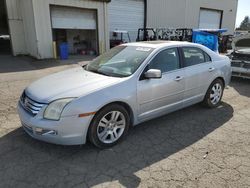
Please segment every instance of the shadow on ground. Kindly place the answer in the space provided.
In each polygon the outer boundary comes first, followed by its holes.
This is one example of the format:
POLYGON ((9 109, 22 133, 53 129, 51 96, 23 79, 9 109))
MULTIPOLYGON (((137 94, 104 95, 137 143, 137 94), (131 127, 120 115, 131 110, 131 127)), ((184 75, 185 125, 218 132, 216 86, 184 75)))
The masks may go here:
POLYGON ((64 61, 51 59, 41 60, 37 60, 27 56, 22 56, 14 57, 10 55, 0 55, 0 73, 20 72, 25 71, 38 70, 48 68, 56 67, 65 65, 76 64, 82 61, 89 61, 93 59, 93 57, 91 56, 77 56, 73 57, 68 60, 62 60, 64 61))
POLYGON ((233 77, 231 81, 230 86, 234 88, 239 94, 243 96, 250 97, 250 79, 235 78, 233 77))
POLYGON ((81 187, 88 187, 111 181, 117 181, 126 187, 135 187, 139 185, 141 180, 137 177, 135 173, 176 153, 193 144, 218 128, 231 119, 233 115, 233 109, 228 103, 222 103, 222 105, 215 109, 207 109, 197 105, 173 113, 141 124, 130 130, 129 134, 124 141, 111 149, 105 150, 100 150, 89 144, 82 146, 60 146, 44 143, 33 139, 26 135, 22 129, 20 128, 0 138, 0 187, 14 187, 18 185, 18 187, 37 187, 41 186, 50 187, 70 187, 78 185, 81 187))

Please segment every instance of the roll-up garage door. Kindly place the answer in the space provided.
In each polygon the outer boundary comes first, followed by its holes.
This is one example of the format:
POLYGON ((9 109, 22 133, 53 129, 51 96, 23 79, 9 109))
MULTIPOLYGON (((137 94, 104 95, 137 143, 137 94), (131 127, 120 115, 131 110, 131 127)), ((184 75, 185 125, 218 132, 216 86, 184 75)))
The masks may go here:
POLYGON ((109 3, 108 7, 109 17, 109 27, 111 35, 113 30, 124 30, 128 31, 130 35, 131 41, 135 41, 137 36, 137 32, 139 28, 143 28, 144 24, 144 0, 113 0, 109 3))
POLYGON ((201 9, 200 11, 199 28, 202 29, 220 29, 221 27, 221 21, 222 15, 222 11, 217 10, 201 9))
POLYGON ((96 29, 96 11, 92 10, 76 8, 63 7, 57 6, 52 6, 51 8, 51 12, 52 28, 57 29, 87 29, 91 30, 96 29))

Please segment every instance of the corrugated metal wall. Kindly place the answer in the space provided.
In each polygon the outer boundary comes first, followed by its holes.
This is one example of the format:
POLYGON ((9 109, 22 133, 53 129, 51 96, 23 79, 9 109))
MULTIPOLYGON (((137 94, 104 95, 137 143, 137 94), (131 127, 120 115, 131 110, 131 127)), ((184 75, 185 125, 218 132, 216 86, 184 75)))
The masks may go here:
POLYGON ((237 6, 238 0, 207 0, 148 0, 148 11, 147 18, 148 16, 147 27, 180 27, 199 28, 199 20, 200 8, 218 9, 223 11, 223 15, 222 26, 224 28, 229 28, 229 33, 233 33, 235 28, 236 14, 237 10, 237 6))
POLYGON ((18 0, 6 0, 6 4, 8 20, 9 28, 11 37, 11 41, 12 49, 14 55, 23 54, 27 54, 24 32, 23 23, 21 12, 20 1, 18 0))
POLYGON ((223 11, 222 22, 222 28, 227 28, 229 31, 229 33, 233 34, 235 27, 236 18, 237 10, 238 0, 219 0, 221 1, 215 0, 208 0, 210 1, 204 0, 186 0, 187 2, 187 10, 186 19, 187 17, 186 23, 187 27, 198 27, 199 22, 200 8, 200 7, 205 8, 216 9, 221 10, 223 11))
POLYGON ((147 9, 148 7, 147 14, 147 26, 150 27, 156 28, 175 27, 183 27, 185 24, 185 9, 186 5, 185 4, 185 0, 148 0, 147 2, 148 4, 147 9))
MULTIPOLYGON (((53 57, 52 42, 52 34, 50 12, 50 5, 56 5, 92 9, 97 10, 99 52, 101 53, 109 48, 109 30, 115 29, 117 28, 108 28, 108 8, 106 3, 89 0, 6 0, 6 4, 7 8, 11 38, 14 55, 21 54, 29 54, 38 58, 49 58, 53 57)), ((223 10, 222 28, 229 28, 229 33, 233 33, 235 25, 237 6, 238 0, 188 0, 148 0, 147 25, 149 27, 181 27, 198 28, 199 24, 200 7, 206 8, 223 10)), ((122 10, 126 9, 127 4, 122 5, 122 1, 129 1, 127 0, 112 0, 119 5, 117 10, 122 10)), ((130 27, 135 26, 137 30, 139 25, 133 24, 132 19, 131 24, 123 29, 127 29, 130 27)), ((117 23, 121 22, 121 23, 131 19, 119 19, 117 23)), ((135 12, 141 15, 141 13, 138 8, 135 12)), ((136 18, 141 21, 144 17, 136 18)), ((141 12, 143 9, 143 4, 141 4, 141 12)), ((143 0, 133 0, 138 2, 143 0)))
POLYGON ((20 7, 20 1, 18 0, 6 0, 6 5, 8 12, 7 10, 8 14, 8 18, 11 20, 22 20, 21 12, 20 7))
POLYGON ((28 54, 32 56, 37 57, 38 52, 37 43, 37 38, 35 28, 34 14, 33 9, 33 5, 32 0, 18 0, 21 2, 21 6, 23 21, 23 26, 24 30, 25 42, 27 51, 27 55, 28 54))
POLYGON ((117 30, 115 29, 121 30, 125 30, 129 32, 131 39, 131 41, 136 41, 137 36, 137 32, 139 28, 143 28, 144 24, 144 0, 112 0, 108 5, 109 25, 110 35, 112 35, 112 31, 117 30))

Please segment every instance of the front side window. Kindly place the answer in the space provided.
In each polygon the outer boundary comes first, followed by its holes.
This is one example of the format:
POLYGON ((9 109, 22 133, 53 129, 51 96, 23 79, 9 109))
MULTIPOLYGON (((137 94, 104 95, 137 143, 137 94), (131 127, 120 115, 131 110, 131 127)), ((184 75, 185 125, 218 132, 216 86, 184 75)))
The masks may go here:
POLYGON ((208 60, 210 59, 209 55, 208 57, 205 57, 205 52, 204 52, 200 49, 192 47, 182 47, 183 51, 185 67, 196 65, 203 63, 208 62, 208 60))
POLYGON ((84 67, 86 71, 94 72, 96 73, 114 77, 126 77, 132 75, 149 55, 153 50, 153 48, 144 47, 130 46, 118 46, 114 48, 113 48, 107 52, 97 58, 84 67))
POLYGON ((167 49, 162 51, 158 53, 150 63, 148 68, 151 69, 158 69, 162 71, 162 73, 163 73, 175 70, 180 68, 179 57, 177 48, 173 48, 171 49, 167 49))

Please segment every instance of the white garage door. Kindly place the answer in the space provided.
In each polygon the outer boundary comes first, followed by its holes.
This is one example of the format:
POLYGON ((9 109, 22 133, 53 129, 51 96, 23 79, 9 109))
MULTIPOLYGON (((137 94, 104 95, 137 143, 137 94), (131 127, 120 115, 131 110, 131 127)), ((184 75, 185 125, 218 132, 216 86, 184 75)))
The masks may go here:
POLYGON ((213 10, 201 9, 200 11, 199 28, 202 29, 220 29, 221 25, 221 19, 222 13, 221 11, 213 10))
POLYGON ((51 12, 52 28, 59 29, 96 29, 96 11, 92 10, 82 9, 76 8, 72 8, 56 6, 52 6, 51 8, 51 12))
POLYGON ((142 0, 113 0, 109 3, 108 7, 109 15, 109 27, 111 35, 113 30, 124 30, 128 31, 130 35, 131 41, 135 41, 137 36, 137 32, 139 28, 143 28, 144 24, 144 1, 142 0))

